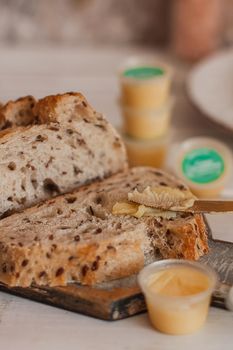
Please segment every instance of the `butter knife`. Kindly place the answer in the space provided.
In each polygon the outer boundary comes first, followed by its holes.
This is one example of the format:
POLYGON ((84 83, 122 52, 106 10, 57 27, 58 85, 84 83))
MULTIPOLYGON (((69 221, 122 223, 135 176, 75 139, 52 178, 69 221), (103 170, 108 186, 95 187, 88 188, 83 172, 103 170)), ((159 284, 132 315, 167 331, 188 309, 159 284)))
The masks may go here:
POLYGON ((182 211, 190 213, 210 213, 208 214, 215 213, 233 213, 233 201, 227 200, 196 200, 193 205, 192 207, 183 209, 182 211))

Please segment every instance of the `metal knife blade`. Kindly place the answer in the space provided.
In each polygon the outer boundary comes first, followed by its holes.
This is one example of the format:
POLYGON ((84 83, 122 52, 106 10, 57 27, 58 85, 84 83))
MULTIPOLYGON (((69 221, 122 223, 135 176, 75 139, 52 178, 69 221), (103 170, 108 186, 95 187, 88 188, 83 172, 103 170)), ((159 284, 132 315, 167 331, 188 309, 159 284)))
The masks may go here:
POLYGON ((196 200, 193 205, 192 207, 183 210, 181 210, 185 212, 196 213, 224 213, 224 212, 228 213, 232 212, 233 214, 233 201, 219 200, 196 200))

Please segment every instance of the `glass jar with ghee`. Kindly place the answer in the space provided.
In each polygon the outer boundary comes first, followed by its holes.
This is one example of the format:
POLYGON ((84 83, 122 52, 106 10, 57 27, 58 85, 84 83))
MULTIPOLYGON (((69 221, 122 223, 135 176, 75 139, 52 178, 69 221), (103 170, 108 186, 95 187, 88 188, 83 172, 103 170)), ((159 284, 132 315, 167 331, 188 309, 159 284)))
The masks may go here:
POLYGON ((130 166, 150 166, 158 168, 162 168, 165 164, 170 142, 170 134, 167 134, 164 136, 150 140, 143 140, 131 137, 123 133, 122 132, 122 136, 126 147, 129 163, 130 166))
POLYGON ((120 89, 121 89, 119 101, 122 113, 124 132, 130 136, 141 139, 151 139, 165 135, 169 128, 172 105, 172 100, 170 96, 171 77, 172 75, 171 68, 164 64, 156 62, 154 58, 131 58, 122 68, 119 73, 120 81, 120 89))
POLYGON ((216 273, 209 267, 200 263, 181 260, 170 259, 156 262, 149 265, 142 270, 138 277, 139 284, 145 296, 149 315, 152 325, 159 331, 169 334, 186 334, 191 333, 199 329, 205 322, 208 312, 211 295, 215 287, 217 280, 216 273))
POLYGON ((171 68, 166 64, 158 62, 153 58, 133 58, 132 56, 120 70, 120 77, 121 95, 120 99, 123 106, 125 106, 136 109, 155 109, 159 108, 165 104, 168 98, 170 91, 172 72, 171 68))
POLYGON ((171 97, 162 107, 156 110, 144 109, 133 109, 129 107, 122 106, 123 126, 124 131, 129 135, 136 138, 140 139, 149 140, 165 135, 169 129, 170 122, 173 103, 173 99, 171 97))

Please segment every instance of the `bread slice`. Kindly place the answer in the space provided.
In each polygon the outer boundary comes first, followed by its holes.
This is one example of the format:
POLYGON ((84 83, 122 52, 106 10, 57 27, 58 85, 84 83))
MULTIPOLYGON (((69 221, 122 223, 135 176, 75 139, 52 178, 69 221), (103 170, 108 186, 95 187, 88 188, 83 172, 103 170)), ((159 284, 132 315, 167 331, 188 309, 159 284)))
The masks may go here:
POLYGON ((35 117, 34 108, 37 102, 35 98, 34 97, 29 95, 29 96, 22 97, 14 101, 10 101, 5 104, 6 105, 0 106, 0 130, 15 126, 25 126, 33 124, 35 121, 35 117))
POLYGON ((127 164, 125 148, 118 134, 102 115, 94 111, 83 96, 77 93, 69 93, 62 95, 50 96, 39 101, 35 108, 36 118, 40 124, 23 127, 8 128, 0 133, 0 217, 6 216, 11 213, 33 205, 51 197, 68 192, 86 183, 112 175, 127 168, 127 164))
POLYGON ((136 218, 129 215, 113 215, 112 210, 115 203, 121 201, 127 201, 129 191, 136 187, 148 185, 156 186, 162 182, 174 187, 180 186, 181 182, 159 170, 153 168, 139 167, 120 173, 102 181, 80 188, 72 193, 57 197, 37 206, 11 216, 0 221, 0 281, 13 286, 29 286, 33 283, 52 286, 65 285, 71 281, 90 285, 131 275, 138 272, 145 264, 159 258, 178 258, 197 259, 208 251, 206 229, 202 216, 189 214, 178 214, 174 217, 168 219, 161 216, 136 218))

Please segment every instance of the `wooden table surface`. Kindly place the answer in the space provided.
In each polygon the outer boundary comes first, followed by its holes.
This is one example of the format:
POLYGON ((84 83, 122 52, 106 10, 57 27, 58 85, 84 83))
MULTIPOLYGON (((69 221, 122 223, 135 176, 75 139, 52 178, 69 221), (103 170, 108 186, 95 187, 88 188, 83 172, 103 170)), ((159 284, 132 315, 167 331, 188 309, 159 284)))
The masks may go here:
MULTIPOLYGON (((0 350, 22 349, 27 350, 77 349, 84 350, 88 349, 103 350, 147 350, 158 349, 167 350, 171 349, 226 350, 233 348, 233 313, 215 308, 211 308, 206 325, 197 334, 186 336, 169 336, 161 334, 152 329, 146 314, 115 322, 101 321, 6 294, 0 293, 0 350)), ((118 92, 117 70, 120 64, 130 55, 145 54, 141 49, 121 49, 123 50, 97 48, 62 49, 54 48, 29 49, 24 48, 16 49, 0 47, 0 100, 5 101, 9 99, 29 94, 41 97, 48 94, 69 91, 82 91, 95 108, 104 113, 113 124, 120 126, 120 116, 117 104, 118 92)), ((167 62, 172 63, 176 71, 174 89, 174 94, 176 102, 173 115, 171 135, 172 145, 193 135, 216 136, 229 144, 233 148, 232 135, 228 135, 211 124, 192 107, 185 94, 184 79, 187 73, 187 67, 173 59, 166 53, 156 52, 151 53, 167 62)), ((232 216, 211 218, 211 224, 214 235, 218 238, 233 241, 231 229, 232 216)), ((233 198, 233 180, 223 194, 233 198)))

